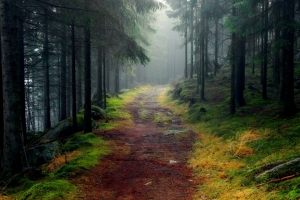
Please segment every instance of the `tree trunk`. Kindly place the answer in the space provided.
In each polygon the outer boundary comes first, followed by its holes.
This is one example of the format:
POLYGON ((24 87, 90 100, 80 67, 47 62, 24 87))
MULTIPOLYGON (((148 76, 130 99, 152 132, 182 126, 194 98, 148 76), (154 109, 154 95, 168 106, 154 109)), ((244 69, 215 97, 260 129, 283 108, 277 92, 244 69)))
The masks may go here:
POLYGON ((60 87, 61 85, 60 100, 60 119, 61 121, 67 118, 67 60, 66 62, 67 58, 66 52, 67 51, 66 34, 66 26, 64 23, 62 26, 61 49, 61 56, 60 60, 61 68, 61 72, 60 76, 61 80, 60 87))
POLYGON ((244 92, 245 79, 244 81, 245 74, 245 40, 246 42, 245 37, 241 36, 236 36, 236 48, 235 59, 236 59, 235 63, 236 67, 235 72, 236 70, 235 83, 235 91, 236 105, 240 107, 245 105, 244 96, 243 92, 244 92))
POLYGON ((50 89, 49 70, 49 49, 48 22, 48 15, 47 10, 45 10, 44 35, 44 42, 43 55, 45 71, 45 82, 44 101, 44 129, 46 130, 50 128, 51 128, 50 113, 50 89))
MULTIPOLYGON (((236 108, 235 101, 235 94, 236 76, 236 63, 235 59, 236 49, 236 34, 234 33, 232 33, 231 46, 231 54, 230 58, 231 66, 231 91, 230 108, 230 114, 234 114, 236 111, 235 106, 236 108)), ((233 5, 232 10, 232 15, 235 16, 236 16, 236 9, 233 5)))
POLYGON ((102 88, 103 82, 103 78, 102 80, 103 75, 102 70, 103 72, 102 68, 103 64, 103 60, 102 55, 103 57, 103 50, 102 52, 103 47, 99 46, 98 49, 98 74, 97 91, 97 102, 98 106, 102 108, 103 106, 103 86, 102 88))
POLYGON ((194 57, 193 48, 194 38, 193 34, 194 36, 193 32, 194 33, 193 29, 194 19, 193 4, 193 0, 190 1, 191 7, 191 14, 190 18, 191 22, 189 23, 191 23, 190 28, 191 49, 191 61, 190 76, 191 80, 193 78, 194 68, 194 62, 193 62, 194 60, 193 55, 194 57))
POLYGON ((71 62, 72 56, 70 51, 68 51, 67 59, 67 63, 66 68, 67 69, 66 73, 67 77, 66 86, 66 95, 67 93, 66 100, 66 113, 67 117, 71 116, 71 109, 72 111, 71 104, 72 88, 72 64, 71 62))
MULTIPOLYGON (((200 41, 201 53, 201 91, 200 98, 202 101, 205 100, 205 91, 204 93, 205 85, 205 48, 204 39, 205 41, 204 35, 205 35, 204 31, 205 27, 205 15, 203 11, 201 14, 201 37, 200 41)), ((205 5, 205 0, 202 0, 202 5, 205 5)))
MULTIPOLYGON (((290 25, 284 29, 285 34, 286 38, 283 38, 288 41, 288 45, 284 47, 286 56, 285 75, 285 92, 284 111, 285 115, 289 116, 294 114, 296 111, 296 107, 294 99, 294 36, 295 38, 294 32, 295 30, 294 25, 290 25)), ((286 5, 283 9, 284 9, 284 16, 286 23, 293 23, 294 21, 294 7, 295 2, 292 0, 287 0, 285 1, 286 5)))
POLYGON ((262 83, 262 97, 263 99, 267 99, 267 73, 268 55, 268 8, 269 0, 265 0, 264 4, 264 29, 265 27, 264 34, 264 38, 263 55, 264 60, 263 62, 263 66, 262 83))
POLYGON ((255 64, 254 60, 256 51, 256 35, 257 34, 253 33, 252 44, 252 75, 256 74, 255 73, 255 64))
MULTIPOLYGON (((115 93, 117 93, 118 94, 120 90, 120 86, 119 88, 120 84, 119 75, 120 72, 119 67, 120 69, 119 62, 116 66, 115 71, 115 93)), ((139 73, 139 78, 141 75, 141 73, 139 73)))
POLYGON ((3 102, 3 131, 4 135, 1 136, 1 162, 1 177, 9 172, 18 172, 22 170, 21 157, 22 159, 22 121, 20 116, 22 115, 20 100, 21 100, 20 91, 21 86, 20 79, 20 67, 18 58, 19 54, 18 43, 18 32, 17 19, 15 9, 17 5, 16 1, 8 0, 3 0, 1 3, 1 41, 2 63, 2 72, 3 102))
MULTIPOLYGON (((185 65, 184 74, 185 78, 188 78, 188 69, 187 71, 188 65, 188 52, 187 54, 188 50, 188 40, 187 36, 188 32, 188 18, 186 15, 185 20, 185 65)), ((186 8, 185 10, 187 16, 187 14, 188 0, 186 0, 186 8)))
POLYGON ((82 62, 81 58, 82 52, 80 47, 77 47, 76 57, 78 69, 77 70, 77 91, 76 89, 77 95, 77 113, 79 110, 83 105, 82 98, 83 100, 82 88, 83 90, 82 83, 82 78, 84 73, 83 71, 82 62))
MULTIPOLYGON (((280 51, 279 49, 275 49, 273 55, 274 59, 273 68, 273 77, 275 81, 275 83, 277 90, 277 94, 279 94, 280 76, 280 51)), ((280 0, 276 0, 275 4, 273 8, 274 9, 273 14, 274 12, 275 21, 278 22, 280 18, 281 12, 279 1, 280 0)), ((280 31, 278 25, 275 26, 274 35, 274 42, 277 43, 279 42, 280 38, 280 31)))
POLYGON ((77 131, 77 118, 76 116, 77 112, 76 103, 77 105, 76 94, 76 52, 75 47, 76 49, 75 38, 75 33, 74 18, 72 21, 71 27, 72 45, 72 109, 73 127, 73 133, 76 133, 77 131))
MULTIPOLYGON (((3 99, 3 103, 1 104, 0 105, 1 114, 0 125, 1 129, 0 136, 0 179, 3 175, 3 167, 4 167, 3 163, 4 153, 3 155, 4 147, 4 113, 4 109, 3 105, 4 101, 3 94, 3 85, 2 86, 0 89, 0 98, 3 99)), ((2 66, 2 30, 0 33, 0 66, 1 64, 0 73, 0 82, 3 84, 3 79, 2 66)), ((1 3, 1 14, 3 14, 3 6, 1 3)))
MULTIPOLYGON (((88 17, 86 24, 85 28, 84 26, 85 46, 85 69, 84 74, 85 86, 85 93, 84 116, 84 133, 87 133, 92 132, 91 110, 91 48, 90 29, 90 18, 88 17)), ((89 2, 86 2, 86 6, 87 8, 87 3, 89 2)))
POLYGON ((218 38, 219 26, 218 24, 219 20, 220 19, 216 18, 215 25, 215 57, 214 72, 214 76, 216 76, 218 68, 217 66, 219 66, 218 61, 218 38))
POLYGON ((19 51, 19 55, 20 75, 20 96, 21 110, 22 130, 25 141, 26 139, 26 129, 27 131, 26 122, 26 114, 25 95, 25 82, 24 84, 25 74, 24 55, 24 25, 22 19, 23 21, 23 11, 24 13, 23 6, 23 1, 21 0, 19 1, 18 2, 19 6, 18 19, 18 33, 19 51))
POLYGON ((103 59, 103 98, 104 96, 103 101, 103 108, 106 109, 106 57, 105 46, 103 49, 103 57, 102 55, 103 59))

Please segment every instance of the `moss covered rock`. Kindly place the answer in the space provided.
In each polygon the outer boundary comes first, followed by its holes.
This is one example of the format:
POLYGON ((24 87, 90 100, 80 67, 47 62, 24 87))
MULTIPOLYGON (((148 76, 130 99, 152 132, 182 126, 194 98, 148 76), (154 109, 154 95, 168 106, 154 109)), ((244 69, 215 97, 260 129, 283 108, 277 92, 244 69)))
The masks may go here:
POLYGON ((37 167, 45 163, 51 162, 53 158, 60 154, 62 149, 62 145, 60 142, 56 141, 55 142, 44 144, 29 148, 26 152, 28 156, 23 158, 24 162, 28 162, 29 166, 32 167, 37 167))
MULTIPOLYGON (((92 105, 91 108, 92 119, 96 120, 103 119, 106 117, 106 114, 105 110, 104 110, 98 106, 94 105, 92 105)), ((82 107, 79 111, 80 114, 84 114, 84 107, 82 107)))
MULTIPOLYGON (((40 143, 46 143, 52 141, 58 140, 63 137, 69 136, 73 134, 73 121, 72 117, 69 118, 64 120, 60 122, 55 126, 51 129, 45 133, 43 135, 37 142, 40 143)), ((77 114, 77 127, 76 131, 78 132, 84 130, 84 115, 82 114, 77 114)), ((92 123, 93 130, 98 128, 98 123, 93 120, 92 123)))

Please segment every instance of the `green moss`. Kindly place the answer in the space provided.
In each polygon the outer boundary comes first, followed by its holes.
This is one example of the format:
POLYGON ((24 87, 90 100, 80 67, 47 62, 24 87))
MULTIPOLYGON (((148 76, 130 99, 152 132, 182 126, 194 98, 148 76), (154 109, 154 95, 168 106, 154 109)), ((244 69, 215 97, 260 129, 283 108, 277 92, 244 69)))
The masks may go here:
POLYGON ((270 186, 270 188, 275 187, 281 191, 279 194, 279 198, 277 199, 286 200, 295 200, 300 198, 300 177, 299 177, 292 179, 282 182, 277 185, 274 185, 270 186))
POLYGON ((71 196, 75 192, 77 188, 72 184, 69 182, 65 180, 54 180, 52 181, 45 181, 35 184, 28 190, 22 194, 18 198, 18 199, 25 200, 50 200, 61 199, 65 199, 71 196))
POLYGON ((159 122, 165 124, 170 124, 172 122, 172 118, 165 114, 166 113, 160 112, 158 112, 154 114, 154 117, 153 122, 157 123, 159 122))
POLYGON ((140 119, 146 120, 147 119, 151 117, 151 112, 150 111, 145 109, 142 109, 138 111, 138 112, 140 119))
POLYGON ((117 126, 113 123, 100 123, 99 128, 101 130, 111 130, 115 128, 117 126))
POLYGON ((82 154, 70 160, 67 164, 56 171, 55 171, 53 175, 55 178, 59 178, 68 176, 72 176, 72 175, 77 173, 79 170, 88 168, 94 166, 99 162, 99 158, 110 153, 109 143, 105 141, 101 138, 96 136, 92 133, 88 133, 86 134, 75 134, 65 145, 65 149, 76 149, 83 153, 82 154))
POLYGON ((88 141, 95 137, 95 135, 91 133, 85 134, 78 134, 78 133, 76 134, 64 144, 64 151, 73 151, 79 149, 81 147, 91 146, 93 145, 89 142, 88 141))

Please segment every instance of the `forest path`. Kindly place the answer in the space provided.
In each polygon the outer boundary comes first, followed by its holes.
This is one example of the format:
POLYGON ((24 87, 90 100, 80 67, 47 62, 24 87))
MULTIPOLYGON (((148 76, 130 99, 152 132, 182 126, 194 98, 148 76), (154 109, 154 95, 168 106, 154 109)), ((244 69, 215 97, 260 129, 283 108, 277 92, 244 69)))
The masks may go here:
POLYGON ((78 196, 78 199, 86 199, 90 200, 94 199, 125 200, 146 200, 150 199, 157 200, 192 200, 196 189, 196 182, 193 178, 192 170, 187 167, 187 160, 195 138, 195 134, 183 126, 180 119, 169 110, 160 106, 157 101, 158 97, 166 88, 159 88, 155 87, 141 94, 131 103, 127 107, 130 111, 134 124, 134 128, 130 130, 117 130, 101 133, 97 133, 107 140, 111 141, 114 147, 114 153, 103 158, 100 164, 85 173, 80 179, 76 181, 81 188, 83 193, 78 196))

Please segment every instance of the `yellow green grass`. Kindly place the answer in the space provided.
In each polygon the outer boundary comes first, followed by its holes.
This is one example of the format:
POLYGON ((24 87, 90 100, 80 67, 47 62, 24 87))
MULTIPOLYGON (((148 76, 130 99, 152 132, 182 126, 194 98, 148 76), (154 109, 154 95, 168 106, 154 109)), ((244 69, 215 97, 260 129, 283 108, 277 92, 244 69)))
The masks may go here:
POLYGON ((143 86, 145 87, 136 88, 129 91, 125 93, 119 95, 115 97, 108 98, 107 101, 107 107, 105 111, 106 111, 107 115, 107 121, 104 121, 100 123, 100 125, 99 129, 104 130, 110 130, 122 128, 122 130, 132 128, 133 124, 133 122, 131 118, 129 110, 125 108, 127 104, 133 102, 137 95, 143 92, 145 92, 151 87, 149 86, 143 86))
MULTIPOLYGON (((75 199, 79 189, 68 180, 77 176, 82 170, 86 170, 94 166, 99 163, 102 156, 107 155, 111 152, 111 144, 92 133, 88 133, 86 134, 76 134, 64 144, 63 152, 51 162, 41 166, 40 170, 42 173, 43 178, 36 180, 30 180, 29 176, 17 175, 13 181, 14 185, 12 186, 7 183, 2 184, 0 199, 40 200, 75 199)), ((117 97, 109 98, 107 103, 108 105, 106 110, 108 121, 107 123, 101 123, 100 130, 108 130, 121 128, 130 128, 133 124, 129 112, 126 108, 126 104, 133 102, 135 98, 139 93, 147 91, 149 87, 143 87, 138 89, 134 89, 117 97)))
MULTIPOLYGON (((181 115, 186 125, 197 133, 198 138, 194 145, 193 150, 188 162, 190 167, 194 170, 195 177, 199 182, 197 193, 194 199, 218 199, 222 200, 243 199, 255 200, 274 199, 300 199, 300 178, 291 179, 277 184, 264 183, 261 187, 256 187, 260 182, 255 182, 255 173, 259 167, 273 162, 289 160, 300 156, 300 143, 299 128, 300 114, 289 119, 282 118, 278 115, 271 116, 267 114, 253 115, 247 115, 239 112, 233 116, 229 115, 228 103, 212 103, 206 102, 200 103, 190 106, 186 103, 180 100, 173 100, 171 92, 166 91, 158 99, 163 106, 170 108, 176 115, 181 115), (206 112, 199 112, 200 108, 205 108, 206 112)), ((265 103, 257 100, 253 100, 250 105, 260 105, 265 103)), ((276 103, 269 102, 265 109, 276 107, 276 103)), ((245 112, 252 107, 244 108, 245 112)))

